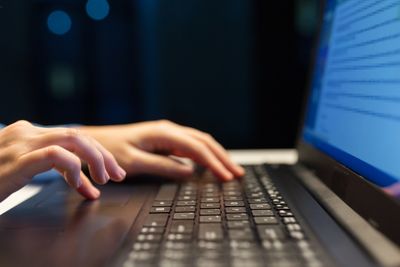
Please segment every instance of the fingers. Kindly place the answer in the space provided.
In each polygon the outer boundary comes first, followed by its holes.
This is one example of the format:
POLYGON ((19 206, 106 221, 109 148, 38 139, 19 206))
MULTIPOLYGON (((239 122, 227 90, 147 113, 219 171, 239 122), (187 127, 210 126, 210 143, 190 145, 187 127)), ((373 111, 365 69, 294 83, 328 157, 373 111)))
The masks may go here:
POLYGON ((136 160, 132 167, 133 170, 138 174, 145 174, 158 175, 171 178, 186 178, 192 175, 194 171, 192 167, 179 162, 168 157, 149 153, 141 150, 133 150, 131 154, 131 158, 136 160))
POLYGON ((161 140, 164 144, 169 147, 173 154, 190 158, 199 163, 209 168, 215 175, 224 180, 232 180, 233 176, 231 172, 221 163, 207 146, 201 142, 196 139, 181 132, 174 131, 165 132, 165 135, 160 138, 165 138, 165 140, 161 140))
MULTIPOLYGON (((80 173, 81 185, 80 187, 76 188, 77 192, 81 194, 84 197, 91 200, 94 200, 100 197, 100 191, 94 186, 93 185, 88 177, 81 171, 80 173)), ((64 171, 56 168, 56 169, 62 176, 64 173, 64 171)))
POLYGON ((100 196, 100 191, 94 187, 86 175, 81 170, 81 163, 79 158, 64 148, 57 146, 52 146, 44 148, 23 155, 19 160, 18 169, 21 170, 21 177, 32 177, 39 173, 55 168, 62 174, 69 185, 74 188, 82 195, 86 198, 94 200, 100 196))
POLYGON ((88 177, 82 172, 80 172, 80 177, 82 184, 81 186, 77 188, 77 191, 83 196, 88 199, 93 200, 98 199, 100 196, 100 191, 95 187, 93 185, 90 181, 88 177))
POLYGON ((239 177, 244 175, 245 173, 244 169, 240 166, 234 163, 231 159, 226 151, 213 137, 208 134, 202 132, 192 128, 186 127, 186 131, 192 136, 205 144, 216 156, 224 165, 229 171, 231 171, 234 175, 239 177))
POLYGON ((104 159, 105 165, 107 171, 111 176, 113 181, 119 182, 123 180, 126 176, 126 171, 120 167, 116 160, 114 156, 99 143, 95 140, 93 140, 93 143, 102 154, 104 159))
POLYGON ((76 154, 80 158, 88 163, 89 167, 90 173, 94 181, 100 184, 104 184, 111 178, 118 181, 122 180, 125 176, 125 175, 118 165, 114 158, 100 145, 92 139, 80 134, 76 129, 56 129, 48 133, 43 134, 41 138, 37 139, 34 144, 34 149, 54 145, 60 146, 76 154))
POLYGON ((18 160, 17 169, 20 171, 18 176, 23 177, 32 177, 38 174, 49 170, 55 168, 61 172, 69 185, 75 188, 78 188, 82 186, 81 175, 80 176, 81 168, 81 162, 79 158, 72 153, 65 149, 59 146, 51 146, 39 149, 28 153, 21 156, 18 160))

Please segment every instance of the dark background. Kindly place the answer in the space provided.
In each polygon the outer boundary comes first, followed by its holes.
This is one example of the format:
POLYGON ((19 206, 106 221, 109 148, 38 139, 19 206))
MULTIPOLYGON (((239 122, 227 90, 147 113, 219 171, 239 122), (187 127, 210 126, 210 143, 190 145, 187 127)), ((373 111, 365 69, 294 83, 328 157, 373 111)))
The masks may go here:
MULTIPOLYGON (((0 0, 0 122, 11 123, 19 119, 25 119, 43 124, 79 123, 84 124, 106 124, 125 123, 165 118, 210 132, 228 148, 262 148, 293 147, 295 140, 309 65, 310 53, 317 22, 319 0, 305 0, 269 1, 263 0, 131 0, 109 1, 109 14, 102 20, 91 19, 85 8, 87 0, 0 0), (49 30, 47 19, 54 10, 62 10, 70 16, 72 22, 71 29, 63 35, 54 34, 49 30)), ((91 0, 93 5, 106 0, 91 0)))

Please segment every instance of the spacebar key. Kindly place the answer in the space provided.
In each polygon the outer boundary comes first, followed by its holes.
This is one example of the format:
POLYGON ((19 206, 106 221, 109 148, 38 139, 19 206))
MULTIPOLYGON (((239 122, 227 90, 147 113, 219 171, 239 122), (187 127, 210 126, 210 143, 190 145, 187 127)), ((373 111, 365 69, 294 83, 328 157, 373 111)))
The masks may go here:
POLYGON ((178 189, 178 186, 174 184, 166 184, 161 186, 155 199, 155 200, 160 201, 170 201, 174 200, 176 193, 178 189))
POLYGON ((199 226, 198 237, 200 240, 215 241, 219 241, 223 239, 223 233, 222 229, 221 224, 209 223, 205 223, 207 224, 200 224, 199 226))

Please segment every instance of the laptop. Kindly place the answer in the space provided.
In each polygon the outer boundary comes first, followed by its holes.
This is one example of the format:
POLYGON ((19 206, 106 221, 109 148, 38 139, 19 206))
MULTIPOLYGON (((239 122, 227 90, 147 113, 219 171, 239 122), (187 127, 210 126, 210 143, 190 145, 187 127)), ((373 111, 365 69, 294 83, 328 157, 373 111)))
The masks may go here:
POLYGON ((320 34, 316 51, 310 86, 297 146, 299 161, 293 165, 245 165, 247 173, 242 179, 221 184, 206 170, 199 171, 192 179, 178 183, 167 182, 156 177, 135 178, 134 182, 121 185, 112 184, 101 187, 102 197, 95 201, 86 201, 60 179, 48 185, 38 194, 0 217, 0 266, 209 266, 392 266, 400 266, 400 202, 399 198, 400 166, 399 162, 400 144, 400 78, 400 1, 386 0, 327 0, 324 8, 320 34))

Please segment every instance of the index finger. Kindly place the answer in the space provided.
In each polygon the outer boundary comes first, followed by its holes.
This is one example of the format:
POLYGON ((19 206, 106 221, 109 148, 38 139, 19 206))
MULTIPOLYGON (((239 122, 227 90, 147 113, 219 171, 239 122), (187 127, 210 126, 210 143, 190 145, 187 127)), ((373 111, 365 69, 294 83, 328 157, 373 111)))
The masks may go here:
POLYGON ((177 156, 182 156, 190 158, 195 161, 207 167, 216 175, 224 180, 229 180, 233 179, 232 173, 228 171, 222 163, 216 157, 210 150, 208 147, 196 139, 190 136, 180 132, 172 131, 168 131, 163 134, 158 136, 161 148, 169 150, 173 154, 177 156))
POLYGON ((189 127, 185 127, 186 131, 191 135, 197 139, 201 141, 209 147, 210 149, 225 166, 236 176, 243 176, 245 172, 244 169, 232 161, 225 149, 210 135, 189 127))

